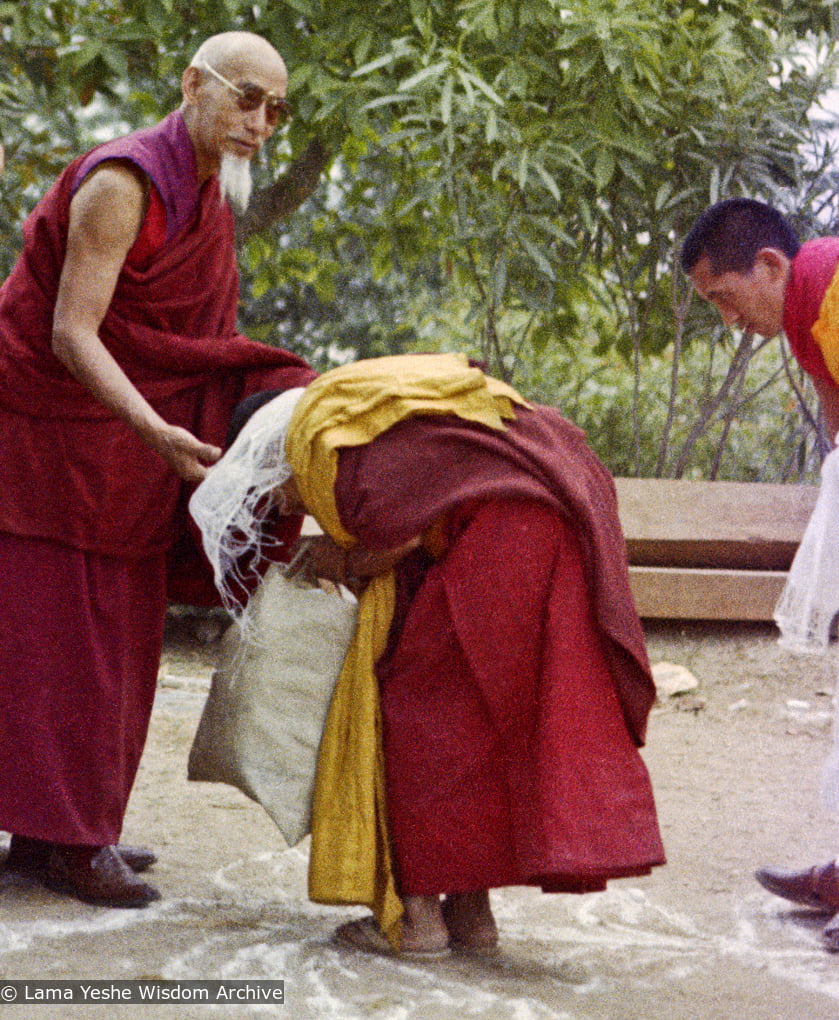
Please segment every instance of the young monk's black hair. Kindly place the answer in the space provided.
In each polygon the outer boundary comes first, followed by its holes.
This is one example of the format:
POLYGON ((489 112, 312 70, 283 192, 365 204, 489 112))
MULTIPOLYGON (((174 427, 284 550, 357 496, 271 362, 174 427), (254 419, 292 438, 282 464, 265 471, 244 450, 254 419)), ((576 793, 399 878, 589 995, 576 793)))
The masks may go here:
POLYGON ((712 273, 716 275, 726 272, 745 273, 753 268, 759 251, 764 248, 776 248, 792 260, 801 245, 791 225, 777 209, 762 202, 746 198, 734 198, 719 202, 709 207, 699 216, 683 242, 680 254, 680 262, 683 272, 690 273, 702 257, 707 257, 712 273))

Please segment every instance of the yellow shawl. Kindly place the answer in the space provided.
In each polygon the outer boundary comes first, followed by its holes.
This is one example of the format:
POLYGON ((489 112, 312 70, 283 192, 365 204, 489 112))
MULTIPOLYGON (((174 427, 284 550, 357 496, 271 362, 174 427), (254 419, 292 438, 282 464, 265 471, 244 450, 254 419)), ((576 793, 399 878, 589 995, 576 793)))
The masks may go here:
POLYGON ((839 382, 839 271, 832 278, 823 298, 820 306, 818 319, 812 328, 812 334, 822 353, 827 367, 834 381, 839 382))
MULTIPOLYGON (((394 883, 387 827, 379 697, 374 668, 387 643, 394 605, 395 584, 393 571, 373 579, 361 596, 357 630, 340 674, 321 741, 314 796, 308 896, 317 903, 369 905, 392 947, 399 949, 402 907, 394 883)), ((356 542, 340 523, 334 497, 339 448, 365 444, 398 422, 413 415, 450 414, 499 430, 514 416, 514 404, 528 405, 512 388, 471 367, 461 354, 397 356, 358 362, 327 372, 308 385, 292 416, 285 449, 303 500, 324 531, 346 549, 356 542)))

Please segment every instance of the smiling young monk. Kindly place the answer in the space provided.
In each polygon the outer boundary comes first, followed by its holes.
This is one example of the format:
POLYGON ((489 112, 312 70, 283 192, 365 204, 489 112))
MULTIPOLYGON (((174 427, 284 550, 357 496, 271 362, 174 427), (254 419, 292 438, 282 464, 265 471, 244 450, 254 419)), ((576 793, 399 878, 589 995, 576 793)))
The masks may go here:
POLYGON ((832 441, 839 430, 839 237, 827 237, 800 243, 792 226, 775 207, 750 199, 739 198, 722 201, 706 209, 690 230, 681 248, 680 262, 698 294, 716 306, 725 324, 769 338, 784 332, 796 359, 812 379, 832 441))
MULTIPOLYGON (((792 227, 775 208, 754 200, 739 198, 716 203, 700 216, 685 239, 681 252, 681 265, 699 295, 716 305, 725 323, 769 338, 783 331, 798 362, 811 377, 818 396, 831 441, 835 443, 839 425, 839 237, 825 237, 800 244, 792 227)), ((823 930, 824 943, 835 952, 839 947, 839 869, 835 860, 799 871, 769 867, 756 871, 758 882, 776 895, 834 917, 823 930)))

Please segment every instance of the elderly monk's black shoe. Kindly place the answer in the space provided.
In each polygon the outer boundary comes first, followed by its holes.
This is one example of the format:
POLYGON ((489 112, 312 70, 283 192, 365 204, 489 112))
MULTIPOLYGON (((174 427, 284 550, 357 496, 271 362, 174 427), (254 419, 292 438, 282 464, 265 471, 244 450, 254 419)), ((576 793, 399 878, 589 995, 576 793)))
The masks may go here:
POLYGON ((43 880, 45 885, 51 890, 66 893, 90 904, 113 907, 143 907, 160 898, 159 892, 152 886, 137 878, 113 846, 98 847, 62 847, 52 849, 43 880))
POLYGON ((146 847, 121 844, 116 844, 115 850, 131 870, 136 873, 144 872, 155 864, 157 860, 156 854, 150 849, 146 847))
POLYGON ((834 862, 797 872, 780 869, 765 868, 755 872, 755 878, 762 886, 771 892, 792 902, 806 906, 826 914, 835 914, 839 909, 839 876, 834 862))
MULTIPOLYGON (((57 844, 38 839, 16 835, 12 835, 8 853, 4 866, 5 872, 14 872, 36 878, 41 877, 47 867, 51 851, 57 844)), ((119 844, 115 849, 131 870, 137 873, 145 871, 155 863, 157 858, 154 852, 148 848, 119 844)))
POLYGON ((828 921, 822 933, 822 941, 825 948, 832 953, 839 953, 839 914, 838 914, 828 921))

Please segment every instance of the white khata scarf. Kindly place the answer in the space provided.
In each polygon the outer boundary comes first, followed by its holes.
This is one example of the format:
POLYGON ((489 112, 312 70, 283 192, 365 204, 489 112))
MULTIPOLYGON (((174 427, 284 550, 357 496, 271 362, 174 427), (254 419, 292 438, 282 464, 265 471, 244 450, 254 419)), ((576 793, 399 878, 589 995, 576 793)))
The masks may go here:
POLYGON ((241 622, 245 610, 241 597, 241 586, 260 577, 265 558, 264 550, 271 547, 272 541, 263 525, 274 507, 271 493, 292 475, 286 455, 285 446, 289 423, 304 388, 296 388, 285 391, 261 407, 253 414, 222 458, 211 468, 190 499, 189 510, 201 531, 204 550, 213 568, 215 582, 226 608, 241 622))
MULTIPOLYGON (((831 648, 831 640, 839 608, 839 448, 834 448, 823 461, 820 488, 816 504, 790 569, 784 589, 775 609, 775 620, 781 632, 779 643, 793 652, 832 654, 836 675, 837 655, 831 648)), ((839 811, 839 699, 835 698, 834 747, 823 772, 822 795, 826 806, 833 812, 839 811)))

